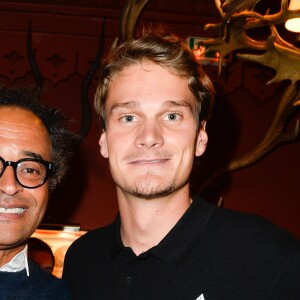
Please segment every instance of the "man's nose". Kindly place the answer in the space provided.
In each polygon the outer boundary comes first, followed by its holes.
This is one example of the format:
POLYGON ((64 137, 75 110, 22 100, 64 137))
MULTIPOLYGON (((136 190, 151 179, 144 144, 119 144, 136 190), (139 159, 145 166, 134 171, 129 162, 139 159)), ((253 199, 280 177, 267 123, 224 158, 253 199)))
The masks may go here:
POLYGON ((136 141, 136 146, 141 148, 145 148, 149 149, 154 148, 158 148, 162 146, 164 142, 162 131, 159 124, 156 120, 153 120, 149 121, 145 121, 141 126, 137 134, 136 141))
POLYGON ((22 190, 22 187, 17 180, 15 176, 13 168, 11 166, 7 166, 4 172, 0 178, 0 193, 5 193, 6 195, 11 196, 15 194, 19 191, 22 190))

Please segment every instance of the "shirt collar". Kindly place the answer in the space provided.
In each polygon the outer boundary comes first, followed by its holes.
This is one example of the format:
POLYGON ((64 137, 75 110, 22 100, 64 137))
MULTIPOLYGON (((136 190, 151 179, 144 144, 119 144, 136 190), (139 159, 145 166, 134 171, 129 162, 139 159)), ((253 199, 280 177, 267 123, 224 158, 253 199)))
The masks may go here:
MULTIPOLYGON (((188 209, 177 223, 158 245, 141 254, 141 256, 146 256, 150 254, 154 255, 166 262, 177 264, 183 259, 199 238, 208 221, 210 216, 214 210, 215 206, 206 202, 200 197, 197 195, 193 197, 193 201, 188 209)), ((121 250, 125 248, 122 242, 120 232, 120 225, 121 223, 120 216, 118 213, 115 223, 115 238, 112 247, 112 258, 118 255, 121 250)))
POLYGON ((27 276, 29 276, 29 270, 27 252, 28 246, 26 245, 24 249, 16 255, 7 263, 0 268, 0 271, 3 272, 18 272, 23 270, 26 269, 27 276))

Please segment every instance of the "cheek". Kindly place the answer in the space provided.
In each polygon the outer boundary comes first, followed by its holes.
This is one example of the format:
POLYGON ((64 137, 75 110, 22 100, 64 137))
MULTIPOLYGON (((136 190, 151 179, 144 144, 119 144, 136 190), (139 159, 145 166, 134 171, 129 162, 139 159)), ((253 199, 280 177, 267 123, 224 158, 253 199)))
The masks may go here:
POLYGON ((192 133, 191 130, 186 130, 186 131, 175 134, 172 137, 166 138, 165 139, 166 144, 171 144, 175 146, 178 150, 184 153, 188 153, 192 152, 194 156, 194 154, 196 145, 196 138, 195 134, 192 133))
POLYGON ((107 150, 109 155, 120 156, 124 155, 126 151, 129 151, 134 147, 135 143, 135 135, 131 135, 121 134, 120 133, 116 134, 107 136, 107 150))
POLYGON ((127 134, 119 130, 108 130, 107 128, 107 131, 103 132, 100 137, 99 141, 100 151, 101 155, 105 158, 109 158, 111 155, 116 156, 114 155, 118 155, 120 154, 118 153, 123 151, 126 143, 129 143, 129 141, 132 141, 131 137, 127 134))
POLYGON ((44 211, 45 213, 47 207, 49 194, 48 191, 48 184, 46 184, 35 190, 33 190, 33 197, 35 198, 36 204, 36 209, 41 213, 39 214, 44 214, 44 211))

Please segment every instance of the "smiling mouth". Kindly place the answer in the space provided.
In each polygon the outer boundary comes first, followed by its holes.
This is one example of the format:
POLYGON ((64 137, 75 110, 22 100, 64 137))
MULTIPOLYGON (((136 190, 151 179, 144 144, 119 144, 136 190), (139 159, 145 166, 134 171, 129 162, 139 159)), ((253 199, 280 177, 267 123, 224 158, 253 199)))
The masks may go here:
POLYGON ((27 210, 24 208, 0 208, 0 213, 5 214, 21 214, 27 210))

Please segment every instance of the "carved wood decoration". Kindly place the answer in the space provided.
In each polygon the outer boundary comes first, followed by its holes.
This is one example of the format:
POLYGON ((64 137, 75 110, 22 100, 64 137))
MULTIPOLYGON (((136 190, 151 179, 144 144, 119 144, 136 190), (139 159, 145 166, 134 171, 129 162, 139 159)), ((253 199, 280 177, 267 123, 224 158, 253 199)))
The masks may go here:
POLYGON ((297 121, 293 132, 286 132, 286 128, 297 110, 299 112, 300 96, 299 84, 300 76, 300 49, 285 40, 281 37, 276 29, 275 25, 282 24, 287 20, 296 16, 300 17, 300 11, 292 11, 288 9, 288 0, 282 0, 280 12, 272 15, 267 14, 263 15, 255 11, 256 4, 261 0, 244 1, 242 0, 229 0, 225 1, 215 0, 217 8, 222 18, 221 22, 217 24, 206 24, 205 30, 211 29, 215 31, 217 37, 203 42, 206 46, 206 51, 216 51, 220 53, 219 68, 219 73, 221 69, 222 58, 234 51, 237 52, 237 57, 241 59, 255 62, 271 68, 276 71, 275 77, 267 83, 286 81, 288 82, 284 90, 274 118, 263 140, 257 144, 258 145, 242 156, 228 163, 225 167, 221 169, 205 184, 203 188, 207 186, 214 180, 225 173, 235 171, 249 166, 255 163, 277 147, 284 144, 296 141, 299 135, 299 119, 297 121), (266 40, 256 40, 248 35, 247 29, 269 27, 270 33, 266 40), (239 53, 240 49, 244 52, 239 53))

